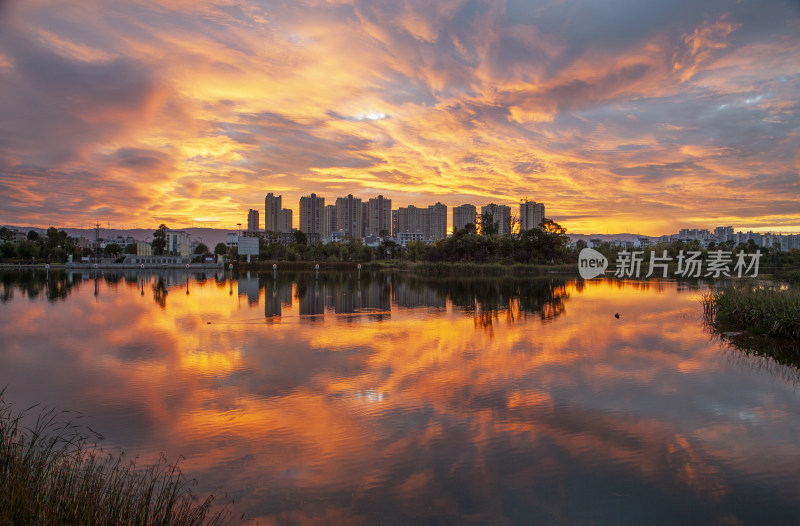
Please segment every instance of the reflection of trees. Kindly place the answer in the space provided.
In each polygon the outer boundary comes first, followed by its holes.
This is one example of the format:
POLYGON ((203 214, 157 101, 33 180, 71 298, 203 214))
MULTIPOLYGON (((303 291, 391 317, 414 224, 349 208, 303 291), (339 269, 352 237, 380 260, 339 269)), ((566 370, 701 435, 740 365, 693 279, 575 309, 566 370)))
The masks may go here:
POLYGON ((79 285, 81 281, 79 276, 61 271, 21 270, 23 271, 8 271, 0 273, 0 282, 4 286, 0 296, 0 302, 5 303, 13 299, 15 290, 19 290, 23 295, 32 298, 37 298, 44 294, 48 301, 52 302, 65 299, 71 292, 73 288, 79 285))
POLYGON ((551 320, 565 313, 565 300, 569 298, 566 288, 566 281, 562 279, 537 279, 475 278, 466 279, 452 278, 420 278, 395 275, 393 277, 395 290, 403 290, 408 302, 419 304, 425 304, 425 298, 449 298, 454 307, 466 312, 473 312, 478 326, 488 327, 502 315, 508 323, 512 324, 528 314, 538 315, 542 320, 551 320))
MULTIPOLYGON (((228 286, 227 276, 222 272, 210 274, 171 269, 167 270, 119 270, 86 270, 78 272, 60 269, 42 270, 34 269, 0 271, 0 284, 3 288, 0 292, 0 303, 6 303, 13 299, 16 291, 29 298, 45 297, 49 302, 66 299, 72 292, 77 290, 86 281, 102 284, 121 286, 143 290, 154 280, 153 290, 159 289, 157 301, 162 304, 167 290, 174 287, 186 287, 189 279, 193 277, 200 285, 211 279, 216 279, 219 286, 228 286)), ((100 286, 99 295, 103 293, 100 286)))
POLYGON ((164 278, 164 277, 159 275, 157 279, 154 282, 152 287, 153 289, 153 295, 154 299, 159 305, 162 309, 166 308, 166 297, 168 293, 164 278))
POLYGON ((759 335, 743 332, 725 331, 726 327, 716 326, 706 322, 705 327, 714 337, 728 346, 731 351, 730 357, 737 362, 759 370, 766 370, 777 376, 791 379, 795 381, 800 380, 800 342, 793 341, 764 335, 759 335))

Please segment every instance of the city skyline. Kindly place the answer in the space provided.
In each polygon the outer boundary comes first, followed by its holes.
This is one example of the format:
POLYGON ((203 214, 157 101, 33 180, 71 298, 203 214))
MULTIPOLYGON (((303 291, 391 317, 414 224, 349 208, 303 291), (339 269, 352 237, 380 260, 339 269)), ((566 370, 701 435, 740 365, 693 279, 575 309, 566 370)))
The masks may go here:
MULTIPOLYGON (((655 237, 686 228, 728 225, 758 232, 800 232, 800 104, 800 6, 795 2, 603 2, 570 0, 558 3, 505 1, 429 3, 370 1, 289 4, 136 2, 115 5, 89 0, 76 4, 38 0, 0 3, 0 189, 0 223, 40 227, 103 224, 231 227, 244 221, 249 208, 266 215, 264 194, 283 195, 282 225, 290 210, 297 228, 300 198, 313 192, 328 198, 382 196, 396 207, 511 205, 528 198, 548 205, 547 215, 575 234, 631 232, 655 237)), ((314 221, 322 221, 323 210, 314 209, 314 221)))

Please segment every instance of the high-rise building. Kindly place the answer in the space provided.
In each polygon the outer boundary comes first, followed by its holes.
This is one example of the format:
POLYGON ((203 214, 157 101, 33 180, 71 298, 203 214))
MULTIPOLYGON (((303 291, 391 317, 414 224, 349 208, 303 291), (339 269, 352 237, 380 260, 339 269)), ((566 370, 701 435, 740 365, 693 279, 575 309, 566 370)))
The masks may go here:
POLYGON ((453 208, 453 232, 454 234, 465 227, 468 224, 476 225, 476 218, 477 210, 475 206, 470 204, 465 204, 453 208))
POLYGON ((331 239, 333 233, 338 231, 336 212, 336 205, 325 205, 323 213, 323 217, 321 237, 327 241, 331 239))
POLYGON ((248 226, 247 231, 251 233, 257 233, 259 230, 259 212, 254 209, 249 209, 248 216, 248 226))
POLYGON ((427 211, 428 220, 427 229, 423 231, 429 239, 444 239, 447 235, 447 206, 439 202, 435 204, 428 206, 427 211))
POLYGON ((368 203, 363 201, 362 202, 361 209, 362 209, 360 229, 361 234, 360 235, 362 238, 366 236, 367 225, 368 203))
POLYGON ((734 230, 732 226, 720 226, 715 228, 714 234, 718 242, 722 243, 732 239, 734 234, 734 230))
POLYGON ((423 208, 418 208, 412 205, 406 207, 402 207, 392 212, 393 224, 393 235, 397 235, 403 233, 421 233, 424 239, 431 240, 440 239, 446 237, 447 211, 447 206, 440 203, 423 208))
POLYGON ((281 209, 280 231, 281 233, 288 232, 292 232, 293 228, 293 213, 291 209, 281 209))
POLYGON ((336 214, 338 230, 357 238, 361 238, 363 234, 363 216, 362 203, 360 198, 355 198, 351 194, 346 197, 341 197, 336 199, 336 214))
POLYGON ((536 228, 542 228, 545 217, 545 208, 543 203, 539 203, 532 201, 525 200, 520 203, 520 214, 519 218, 520 222, 520 231, 529 230, 536 228))
POLYGON ((509 206, 503 205, 498 205, 493 203, 481 207, 481 217, 488 213, 492 216, 494 225, 497 225, 497 234, 506 234, 510 233, 510 218, 511 220, 510 212, 511 210, 509 206))
POLYGON ((316 234, 321 234, 322 226, 323 211, 325 206, 325 197, 319 197, 314 193, 300 198, 300 230, 307 234, 315 233, 316 234))
POLYGON ((366 224, 366 230, 365 234, 369 236, 380 236, 382 232, 391 233, 391 199, 387 199, 380 195, 375 198, 370 198, 367 203, 366 224))
POLYGON ((268 193, 265 198, 265 231, 271 231, 277 233, 282 232, 281 227, 281 206, 282 196, 274 196, 273 193, 268 193))

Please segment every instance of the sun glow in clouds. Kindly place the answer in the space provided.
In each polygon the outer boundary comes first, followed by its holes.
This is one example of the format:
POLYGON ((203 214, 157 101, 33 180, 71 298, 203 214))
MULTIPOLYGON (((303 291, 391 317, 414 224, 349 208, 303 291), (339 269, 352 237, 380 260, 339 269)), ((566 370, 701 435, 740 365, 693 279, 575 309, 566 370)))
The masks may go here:
POLYGON ((548 215, 576 233, 632 231, 650 235, 731 224, 738 228, 789 230, 800 227, 796 203, 800 195, 797 94, 800 90, 800 9, 793 4, 701 6, 662 1, 639 6, 604 7, 604 17, 571 1, 536 8, 498 1, 399 6, 388 0, 321 3, 297 2, 279 6, 148 3, 107 4, 92 0, 74 5, 44 0, 3 4, 0 25, 0 182, 5 198, 0 206, 0 222, 42 226, 93 223, 95 210, 108 211, 107 222, 153 224, 157 216, 188 225, 194 215, 212 215, 229 227, 243 221, 249 208, 261 209, 266 192, 279 192, 287 206, 295 209, 300 196, 314 192, 331 200, 349 193, 365 198, 382 193, 395 205, 518 203, 524 197, 546 203, 548 215))

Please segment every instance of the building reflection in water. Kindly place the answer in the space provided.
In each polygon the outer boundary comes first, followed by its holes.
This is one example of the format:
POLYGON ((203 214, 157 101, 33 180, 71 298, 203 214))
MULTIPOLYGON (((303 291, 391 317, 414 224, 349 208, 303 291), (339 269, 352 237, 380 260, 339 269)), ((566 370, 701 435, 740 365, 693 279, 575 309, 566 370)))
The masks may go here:
POLYGON ((239 276, 237 280, 238 294, 240 296, 246 296, 249 305, 257 305, 259 300, 259 280, 257 276, 253 275, 248 271, 244 276, 239 276))
POLYGON ((345 273, 240 274, 234 287, 228 272, 208 275, 162 272, 103 275, 96 280, 99 302, 94 297, 95 276, 51 272, 49 277, 20 273, 2 278, 4 311, 1 322, 0 370, 14 371, 15 395, 21 405, 47 400, 92 416, 112 440, 111 449, 132 451, 148 459, 166 450, 171 459, 182 453, 189 476, 237 493, 237 507, 261 524, 496 523, 614 523, 637 502, 648 508, 630 523, 790 523, 797 516, 798 414, 794 371, 761 357, 762 344, 749 353, 720 358, 720 347, 692 321, 698 299, 675 284, 545 279, 463 279, 345 273), (167 292, 164 309, 152 301, 153 291, 167 292), (54 297, 73 292, 70 304, 55 305, 54 297), (261 315, 262 287, 266 324, 250 322, 261 315), (368 323, 391 315, 391 323, 368 323))

